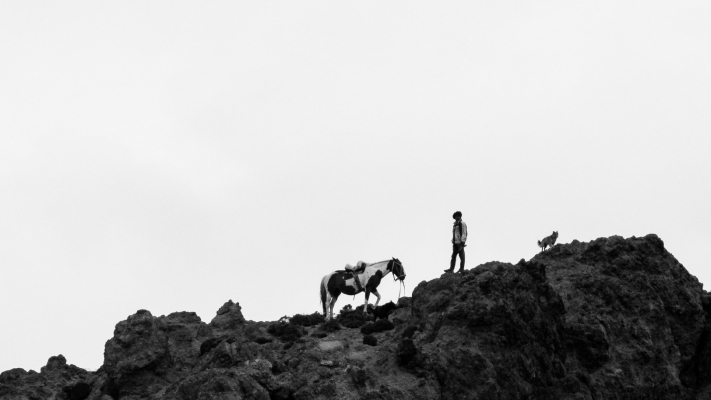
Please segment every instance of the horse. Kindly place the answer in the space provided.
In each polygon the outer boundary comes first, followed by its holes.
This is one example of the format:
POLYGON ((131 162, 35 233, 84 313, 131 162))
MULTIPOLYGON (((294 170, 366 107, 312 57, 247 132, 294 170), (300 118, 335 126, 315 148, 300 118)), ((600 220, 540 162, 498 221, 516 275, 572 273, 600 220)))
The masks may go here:
MULTIPOLYGON (((321 281, 320 290, 320 295, 325 319, 328 320, 333 317, 333 309, 337 299, 341 293, 349 295, 354 295, 359 293, 364 290, 358 290, 353 277, 353 274, 344 270, 338 270, 324 276, 321 281)), ((402 263, 396 258, 375 263, 367 264, 363 272, 356 275, 365 291, 365 303, 364 312, 367 312, 370 293, 376 294, 377 298, 375 306, 377 306, 381 298, 377 290, 382 278, 392 271, 394 281, 404 281, 406 275, 402 263)))

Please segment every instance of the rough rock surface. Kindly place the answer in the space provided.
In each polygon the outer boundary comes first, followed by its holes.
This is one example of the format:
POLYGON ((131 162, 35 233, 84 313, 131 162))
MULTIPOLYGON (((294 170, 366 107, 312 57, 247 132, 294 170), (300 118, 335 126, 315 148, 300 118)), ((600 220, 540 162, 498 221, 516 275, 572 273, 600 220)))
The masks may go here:
POLYGON ((388 325, 386 330, 365 330, 373 336, 364 336, 360 329, 367 320, 347 309, 338 320, 316 325, 318 316, 301 316, 276 322, 245 321, 238 303, 226 302, 208 325, 192 312, 180 312, 158 317, 143 309, 117 324, 112 338, 106 342, 103 366, 95 373, 67 364, 63 356, 52 357, 40 372, 15 369, 0 373, 0 400, 19 399, 125 400, 140 399, 599 399, 711 399, 711 296, 702 290, 701 284, 668 252, 656 234, 642 238, 604 237, 588 243, 559 244, 518 265, 492 261, 460 274, 449 274, 418 284, 411 298, 399 299, 397 308, 377 326, 388 325))
POLYGON ((631 398, 674 398, 693 397, 693 389, 707 377, 699 377, 697 351, 700 346, 706 319, 701 300, 703 292, 701 284, 665 249, 662 240, 655 235, 649 235, 643 238, 624 239, 618 236, 598 239, 589 243, 574 242, 563 246, 558 246, 535 257, 530 263, 546 266, 548 281, 565 302, 565 342, 569 355, 565 368, 579 375, 575 387, 587 396, 610 398, 615 395, 631 398))
POLYGON ((99 374, 91 373, 73 365, 67 365, 65 357, 60 354, 49 358, 46 366, 41 368, 39 373, 33 370, 27 371, 20 368, 11 369, 0 374, 0 399, 9 400, 52 399, 52 398, 74 400, 82 400, 88 397, 99 379, 99 374))

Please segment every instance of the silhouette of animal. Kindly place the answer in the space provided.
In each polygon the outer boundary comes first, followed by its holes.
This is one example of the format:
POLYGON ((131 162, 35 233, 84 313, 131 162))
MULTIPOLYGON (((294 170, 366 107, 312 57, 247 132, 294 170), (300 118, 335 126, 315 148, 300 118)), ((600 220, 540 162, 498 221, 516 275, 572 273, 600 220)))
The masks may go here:
POLYGON ((546 247, 552 247, 555 243, 558 236, 558 232, 557 231, 553 231, 553 232, 550 236, 546 237, 540 241, 538 241, 538 246, 541 247, 542 251, 546 250, 546 247))
POLYGON ((368 313, 374 315, 374 321, 377 321, 379 319, 387 319, 390 314, 396 309, 399 308, 391 301, 382 306, 378 306, 373 308, 368 308, 368 313))
POLYGON ((396 257, 392 259, 370 264, 368 264, 363 272, 354 277, 352 273, 344 270, 337 270, 326 275, 322 278, 320 288, 320 298, 323 308, 324 316, 326 320, 333 318, 333 309, 336 302, 341 293, 349 295, 354 295, 361 292, 355 283, 353 279, 360 279, 360 286, 364 288, 365 294, 364 312, 367 312, 367 306, 370 294, 375 294, 377 298, 375 305, 377 307, 381 297, 377 289, 383 277, 392 272, 394 280, 404 281, 406 274, 402 264, 396 257))

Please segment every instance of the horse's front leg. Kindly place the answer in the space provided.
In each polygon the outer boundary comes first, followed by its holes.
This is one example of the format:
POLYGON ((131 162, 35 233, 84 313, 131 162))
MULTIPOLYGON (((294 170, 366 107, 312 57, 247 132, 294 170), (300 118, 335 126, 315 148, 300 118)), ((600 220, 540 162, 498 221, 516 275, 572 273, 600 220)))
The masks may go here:
POLYGON ((374 307, 377 307, 381 298, 380 294, 378 293, 377 289, 373 289, 372 293, 377 297, 376 303, 375 303, 374 307))

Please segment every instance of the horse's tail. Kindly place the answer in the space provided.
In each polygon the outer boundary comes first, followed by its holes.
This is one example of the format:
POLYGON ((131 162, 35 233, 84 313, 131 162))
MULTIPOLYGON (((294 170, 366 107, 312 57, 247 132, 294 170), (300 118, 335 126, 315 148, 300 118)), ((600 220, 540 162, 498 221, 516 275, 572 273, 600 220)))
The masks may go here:
POLYGON ((322 279, 320 287, 320 302, 322 305, 324 312, 324 316, 326 316, 327 298, 327 279, 329 275, 325 275, 322 279))

